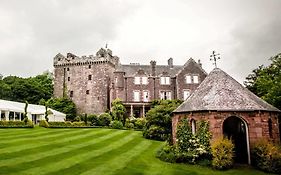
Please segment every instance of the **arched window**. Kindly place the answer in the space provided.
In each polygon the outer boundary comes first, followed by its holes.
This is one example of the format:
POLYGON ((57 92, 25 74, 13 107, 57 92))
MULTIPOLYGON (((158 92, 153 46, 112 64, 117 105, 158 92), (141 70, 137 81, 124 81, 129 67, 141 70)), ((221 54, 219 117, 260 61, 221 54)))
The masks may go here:
POLYGON ((272 120, 273 119, 269 118, 268 123, 269 135, 271 139, 273 137, 272 128, 272 120))
POLYGON ((192 134, 195 134, 196 132, 196 122, 193 118, 191 121, 191 126, 192 134))

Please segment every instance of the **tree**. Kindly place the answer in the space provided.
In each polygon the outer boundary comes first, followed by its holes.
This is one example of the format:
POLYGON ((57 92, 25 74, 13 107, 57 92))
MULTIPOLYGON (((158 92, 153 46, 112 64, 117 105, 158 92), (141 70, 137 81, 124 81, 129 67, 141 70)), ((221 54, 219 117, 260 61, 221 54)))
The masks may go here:
POLYGON ((258 96, 260 97, 269 103, 278 108, 281 109, 281 89, 280 91, 281 83, 281 53, 279 53, 279 54, 275 56, 270 58, 271 63, 269 66, 265 66, 261 65, 250 74, 246 77, 246 81, 244 83, 247 88, 258 96))
POLYGON ((61 112, 66 114, 66 120, 70 120, 73 121, 76 116, 76 107, 74 103, 74 102, 69 99, 65 98, 51 98, 46 102, 46 106, 61 112))
POLYGON ((117 98, 118 99, 116 99, 112 102, 112 106, 111 113, 113 117, 114 120, 117 120, 122 122, 123 124, 123 126, 125 126, 126 116, 125 118, 126 109, 123 104, 121 100, 117 98))
POLYGON ((157 140, 164 140, 171 139, 172 125, 171 115, 173 111, 174 110, 183 102, 179 100, 154 100, 152 103, 152 109, 148 111, 146 119, 147 120, 146 124, 144 128, 143 135, 145 138, 157 140))

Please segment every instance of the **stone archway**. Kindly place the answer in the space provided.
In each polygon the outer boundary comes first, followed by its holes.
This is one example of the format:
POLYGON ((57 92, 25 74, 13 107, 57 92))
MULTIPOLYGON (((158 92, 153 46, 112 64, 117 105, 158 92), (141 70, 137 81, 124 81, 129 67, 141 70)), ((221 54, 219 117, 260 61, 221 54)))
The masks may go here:
POLYGON ((232 140, 235 146, 235 150, 234 148, 235 153, 235 157, 234 159, 236 163, 246 163, 250 164, 249 144, 248 129, 247 123, 242 119, 238 117, 234 116, 232 116, 227 118, 226 118, 223 123, 223 133, 225 137, 232 140))

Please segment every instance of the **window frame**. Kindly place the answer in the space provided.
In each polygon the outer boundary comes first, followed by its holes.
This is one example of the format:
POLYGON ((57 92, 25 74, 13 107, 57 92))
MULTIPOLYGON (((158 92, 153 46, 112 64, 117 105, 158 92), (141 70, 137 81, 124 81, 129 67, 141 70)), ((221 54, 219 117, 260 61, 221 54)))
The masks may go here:
POLYGON ((144 90, 143 93, 143 102, 148 102, 149 100, 149 91, 148 90, 144 90), (146 97, 145 98, 145 93, 148 93, 146 95, 148 96, 146 97))
POLYGON ((141 77, 136 76, 135 78, 134 76, 134 84, 136 85, 140 85, 141 83, 141 77))
POLYGON ((163 100, 172 100, 172 92, 170 91, 160 90, 160 99, 163 100), (163 92, 163 96, 162 94, 163 92))
POLYGON ((171 77, 167 76, 161 76, 160 79, 160 84, 163 85, 170 85, 171 83, 171 77))
POLYGON ((136 102, 140 102, 141 98, 140 97, 140 91, 138 90, 134 90, 133 93, 133 101, 136 102), (136 93, 138 93, 138 98, 136 95, 136 93), (135 98, 136 96, 137 98, 137 99, 135 98))
POLYGON ((184 101, 188 99, 191 94, 191 90, 189 89, 183 89, 183 99, 184 101), (185 92, 188 92, 189 94, 186 98, 185 96, 185 92))

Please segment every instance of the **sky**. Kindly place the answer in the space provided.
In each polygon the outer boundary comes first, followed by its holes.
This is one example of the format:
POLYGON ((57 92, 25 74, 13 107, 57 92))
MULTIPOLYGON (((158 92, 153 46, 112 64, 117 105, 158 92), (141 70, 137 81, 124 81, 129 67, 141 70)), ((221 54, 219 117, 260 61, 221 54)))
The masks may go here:
POLYGON ((79 56, 86 55, 94 55, 99 49, 107 44, 116 56, 120 58, 122 64, 136 63, 147 64, 153 59, 160 65, 167 64, 167 60, 172 57, 175 65, 182 65, 191 57, 196 61, 200 59, 204 69, 209 72, 215 67, 210 60, 210 56, 213 50, 220 54, 221 59, 217 61, 217 66, 242 83, 247 75, 260 65, 266 65, 270 63, 269 58, 281 52, 281 0, 275 0, 141 0, 24 0, 0 0, 0 74, 5 76, 12 75, 26 77, 38 75, 47 70, 53 71, 53 58, 58 53, 65 55, 69 52, 79 56))

